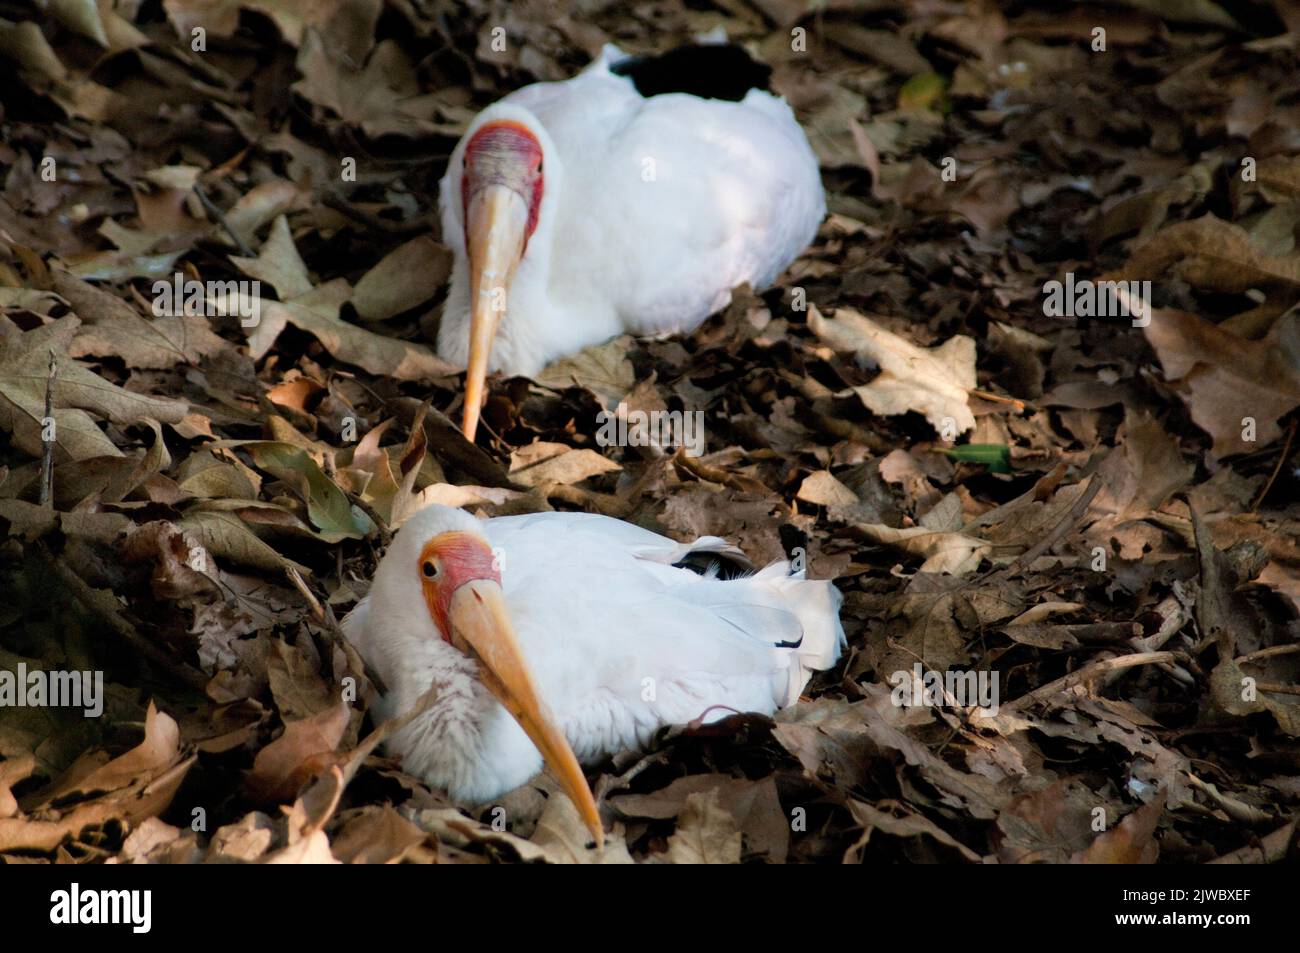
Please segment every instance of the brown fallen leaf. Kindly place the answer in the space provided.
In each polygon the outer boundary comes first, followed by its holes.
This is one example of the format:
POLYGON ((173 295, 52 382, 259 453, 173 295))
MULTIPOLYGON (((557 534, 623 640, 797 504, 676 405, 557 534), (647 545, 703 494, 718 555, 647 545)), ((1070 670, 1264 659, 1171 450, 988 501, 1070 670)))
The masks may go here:
POLYGON ((536 382, 545 386, 560 389, 577 386, 586 389, 596 396, 604 409, 613 411, 633 388, 636 382, 633 366, 627 355, 633 339, 627 336, 621 336, 603 344, 587 348, 573 355, 559 359, 546 367, 535 378, 536 382))
POLYGON ((109 862, 179 864, 199 862, 202 855, 194 832, 181 830, 154 817, 149 817, 132 831, 124 841, 122 854, 109 862))
POLYGON ((1188 405, 1194 421, 1213 437, 1212 457, 1217 460, 1235 453, 1249 453, 1276 440, 1282 433, 1278 418, 1300 405, 1300 316, 1293 314, 1278 320, 1267 337, 1257 342, 1240 338, 1190 313, 1169 309, 1154 309, 1144 333, 1158 355, 1167 379, 1175 385, 1188 405))
POLYGON ((923 816, 918 814, 897 817, 858 800, 851 800, 849 805, 855 819, 863 828, 863 833, 846 854, 846 862, 860 855, 875 829, 896 837, 912 837, 927 835, 940 843, 957 851, 968 861, 974 863, 980 862, 980 856, 923 816))
POLYGON ((678 819, 677 828, 668 840, 667 862, 677 864, 735 864, 740 862, 742 837, 733 817, 719 805, 716 791, 690 793, 678 819))
POLYGON ((386 864, 402 863, 418 847, 425 843, 428 834, 401 816, 389 805, 381 808, 366 810, 343 826, 331 845, 333 855, 343 863, 386 864))
POLYGON ((134 393, 114 385, 67 354, 81 322, 74 316, 67 316, 23 334, 0 317, 0 429, 12 432, 14 444, 35 458, 42 456, 46 385, 51 352, 56 357, 57 369, 52 390, 56 461, 79 460, 97 456, 122 456, 122 451, 101 431, 88 411, 119 425, 153 422, 178 423, 189 411, 186 403, 134 393))
POLYGON ((452 257, 449 249, 422 235, 398 247, 382 259, 358 281, 353 290, 351 301, 360 316, 369 321, 385 320, 431 300, 450 275, 452 257))
POLYGON ((231 349, 232 345, 213 331, 210 320, 200 315, 161 315, 145 318, 120 299, 62 271, 54 270, 53 274, 55 290, 65 298, 83 322, 67 349, 70 357, 119 357, 131 368, 168 368, 180 363, 198 364, 203 359, 231 349))
POLYGON ((255 811, 247 814, 237 822, 220 827, 213 835, 209 847, 209 859, 221 858, 249 862, 256 860, 268 851, 275 839, 275 832, 270 817, 260 812, 255 811))
POLYGON ((553 792, 549 798, 530 840, 534 846, 541 849, 547 862, 570 864, 629 864, 633 863, 621 833, 617 828, 606 833, 603 848, 597 850, 572 801, 563 793, 553 792))
POLYGON ((60 780, 34 798, 36 803, 14 816, 0 817, 0 853, 16 850, 50 851, 88 830, 116 820, 129 828, 165 811, 197 757, 183 757, 176 722, 151 703, 146 714, 145 738, 140 745, 112 761, 89 755, 75 762, 60 780), (86 794, 99 794, 88 799, 86 794))
POLYGON ((157 774, 176 764, 181 756, 179 728, 173 718, 157 710, 151 701, 146 715, 145 736, 138 746, 97 768, 85 773, 72 769, 66 777, 44 793, 42 804, 48 805, 76 794, 88 794, 113 791, 127 786, 141 778, 157 774))
POLYGON ((1071 858, 1071 863, 1104 864, 1154 864, 1160 853, 1159 844, 1154 838, 1156 827, 1164 812, 1167 796, 1163 791, 1160 796, 1127 815, 1117 826, 1098 835, 1089 847, 1071 858))
POLYGON ((838 480, 828 471, 818 471, 805 478, 796 494, 797 498, 808 502, 829 507, 850 507, 859 503, 858 495, 838 480))
POLYGON ((922 572, 961 575, 973 572, 993 549, 993 544, 986 540, 956 532, 936 531, 923 526, 898 529, 878 524, 859 523, 854 526, 867 537, 877 542, 895 547, 914 556, 925 557, 920 568, 922 572))
POLYGON ((936 348, 921 348, 881 327, 865 316, 850 309, 840 308, 833 319, 823 318, 815 306, 810 306, 808 318, 809 326, 819 338, 837 351, 849 352, 880 367, 880 374, 869 383, 852 389, 867 408, 881 415, 897 415, 912 411, 922 414, 941 435, 951 438, 975 428, 975 419, 968 403, 968 391, 976 386, 975 365, 976 353, 974 339, 958 335, 936 348))
POLYGON ((562 444, 538 442, 516 451, 511 457, 510 477, 521 485, 531 487, 551 483, 569 485, 581 482, 594 476, 622 469, 620 465, 593 450, 587 449, 574 449, 562 444))
POLYGON ((286 722, 282 735, 260 750, 254 760, 252 771, 245 780, 245 788, 251 798, 261 803, 277 803, 292 799, 309 780, 329 770, 337 759, 336 751, 349 723, 351 708, 341 699, 334 705, 310 717, 286 722))
POLYGON ((1284 256, 1272 256, 1261 251, 1242 227, 1208 214, 1202 218, 1167 226, 1150 241, 1134 252, 1122 269, 1104 276, 1100 280, 1159 280, 1169 273, 1195 286, 1228 292, 1241 292, 1260 284, 1279 283, 1300 285, 1300 252, 1284 256))
POLYGON ((1183 458, 1178 441, 1164 426, 1144 412, 1127 410, 1122 428, 1117 435, 1117 445, 1098 470, 1105 484, 1094 501, 1093 512, 1112 513, 1118 520, 1139 518, 1157 509, 1172 495, 1183 488, 1195 473, 1195 465, 1183 458))
POLYGON ((782 864, 786 860, 791 832, 791 818, 783 813, 773 778, 769 777, 759 781, 716 774, 683 776, 661 790, 648 794, 624 794, 609 799, 609 806, 626 818, 672 819, 680 816, 690 795, 716 791, 719 807, 734 819, 743 836, 746 853, 761 856, 769 862, 782 864))

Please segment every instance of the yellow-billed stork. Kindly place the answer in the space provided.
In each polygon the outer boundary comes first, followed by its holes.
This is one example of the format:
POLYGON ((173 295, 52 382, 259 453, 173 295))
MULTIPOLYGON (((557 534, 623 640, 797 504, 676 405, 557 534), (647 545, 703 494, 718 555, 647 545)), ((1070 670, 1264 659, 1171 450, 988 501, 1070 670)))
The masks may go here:
MULTIPOLYGON (((736 101, 672 92, 644 96, 634 81, 637 61, 609 44, 589 67, 569 81, 530 84, 480 112, 454 150, 440 188, 443 239, 454 251, 453 271, 437 341, 439 355, 467 371, 463 427, 470 440, 476 431, 488 370, 531 376, 559 357, 624 333, 649 335, 691 330, 729 301, 732 288, 747 282, 757 289, 767 288, 812 240, 826 209, 817 160, 789 105, 764 90, 751 89, 736 101)), ((717 47, 719 66, 733 72, 735 47, 717 47)), ((674 89, 673 83, 658 83, 650 89, 674 89)), ((691 48, 707 56, 710 46, 691 48)))
POLYGON ((375 704, 378 718, 400 716, 435 688, 427 709, 390 738, 388 749, 402 758, 405 768, 468 806, 484 804, 524 783, 548 765, 598 842, 603 836, 598 810, 579 764, 646 743, 660 726, 724 718, 729 709, 769 714, 797 700, 812 671, 834 666, 844 643, 838 590, 828 581, 811 581, 784 560, 751 574, 722 579, 712 566, 702 574, 678 564, 705 559, 743 561, 743 553, 714 536, 683 544, 605 515, 554 512, 479 520, 464 511, 434 504, 417 512, 400 529, 377 569, 370 592, 342 622, 347 637, 386 683, 387 694, 375 704))

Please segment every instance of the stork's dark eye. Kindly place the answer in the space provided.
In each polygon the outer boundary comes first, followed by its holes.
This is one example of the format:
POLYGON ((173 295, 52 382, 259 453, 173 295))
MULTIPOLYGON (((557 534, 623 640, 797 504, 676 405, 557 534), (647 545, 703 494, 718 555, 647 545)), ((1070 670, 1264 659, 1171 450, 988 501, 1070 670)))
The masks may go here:
POLYGON ((422 566, 422 572, 425 578, 430 579, 436 579, 440 572, 438 565, 434 562, 430 560, 424 562, 422 566))

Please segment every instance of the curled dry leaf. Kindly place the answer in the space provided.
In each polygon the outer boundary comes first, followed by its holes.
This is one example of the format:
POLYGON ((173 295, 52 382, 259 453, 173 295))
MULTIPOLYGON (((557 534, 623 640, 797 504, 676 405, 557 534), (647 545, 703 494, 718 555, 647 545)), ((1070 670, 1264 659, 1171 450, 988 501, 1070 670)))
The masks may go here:
POLYGON ((282 735, 259 751, 254 761, 252 771, 245 781, 245 787, 250 797, 262 803, 275 803, 290 800, 313 778, 327 772, 337 760, 335 753, 349 722, 350 709, 346 703, 339 701, 332 706, 306 718, 285 722, 282 735))
POLYGON ((15 850, 49 851, 80 836, 83 831, 116 820, 130 827, 165 811, 196 758, 183 755, 176 721, 150 704, 146 717, 144 740, 137 747, 114 759, 105 761, 84 757, 71 766, 65 775, 40 794, 36 803, 14 816, 0 817, 0 853, 15 850))

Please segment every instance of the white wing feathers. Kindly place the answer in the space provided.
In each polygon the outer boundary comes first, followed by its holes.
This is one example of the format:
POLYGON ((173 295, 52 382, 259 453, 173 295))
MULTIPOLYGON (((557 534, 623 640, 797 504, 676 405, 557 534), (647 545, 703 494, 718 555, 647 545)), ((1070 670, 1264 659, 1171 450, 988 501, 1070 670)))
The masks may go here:
POLYGON ((845 643, 845 636, 839 621, 841 595, 830 581, 809 581, 800 573, 792 573, 791 563, 778 560, 752 576, 716 582, 711 586, 684 589, 681 596, 688 601, 696 602, 749 639, 778 650, 777 655, 789 676, 781 696, 775 700, 778 708, 795 703, 814 671, 830 668, 835 664, 845 643))
MULTIPOLYGON (((796 700, 814 670, 829 668, 838 658, 845 638, 838 616, 841 595, 829 581, 808 581, 784 560, 751 575, 730 579, 711 578, 674 565, 693 553, 717 553, 744 560, 740 550, 718 537, 704 537, 686 545, 625 522, 590 514, 549 513, 496 519, 486 524, 490 541, 505 551, 508 563, 503 579, 510 605, 527 606, 533 621, 516 618, 520 638, 537 662, 539 681, 555 685, 557 715, 568 699, 599 697, 601 705, 620 704, 631 708, 636 723, 678 724, 698 718, 711 704, 767 714, 796 700), (575 653, 584 660, 580 676, 548 670, 550 659, 575 653)), ((723 709, 708 719, 726 717, 723 709)))

